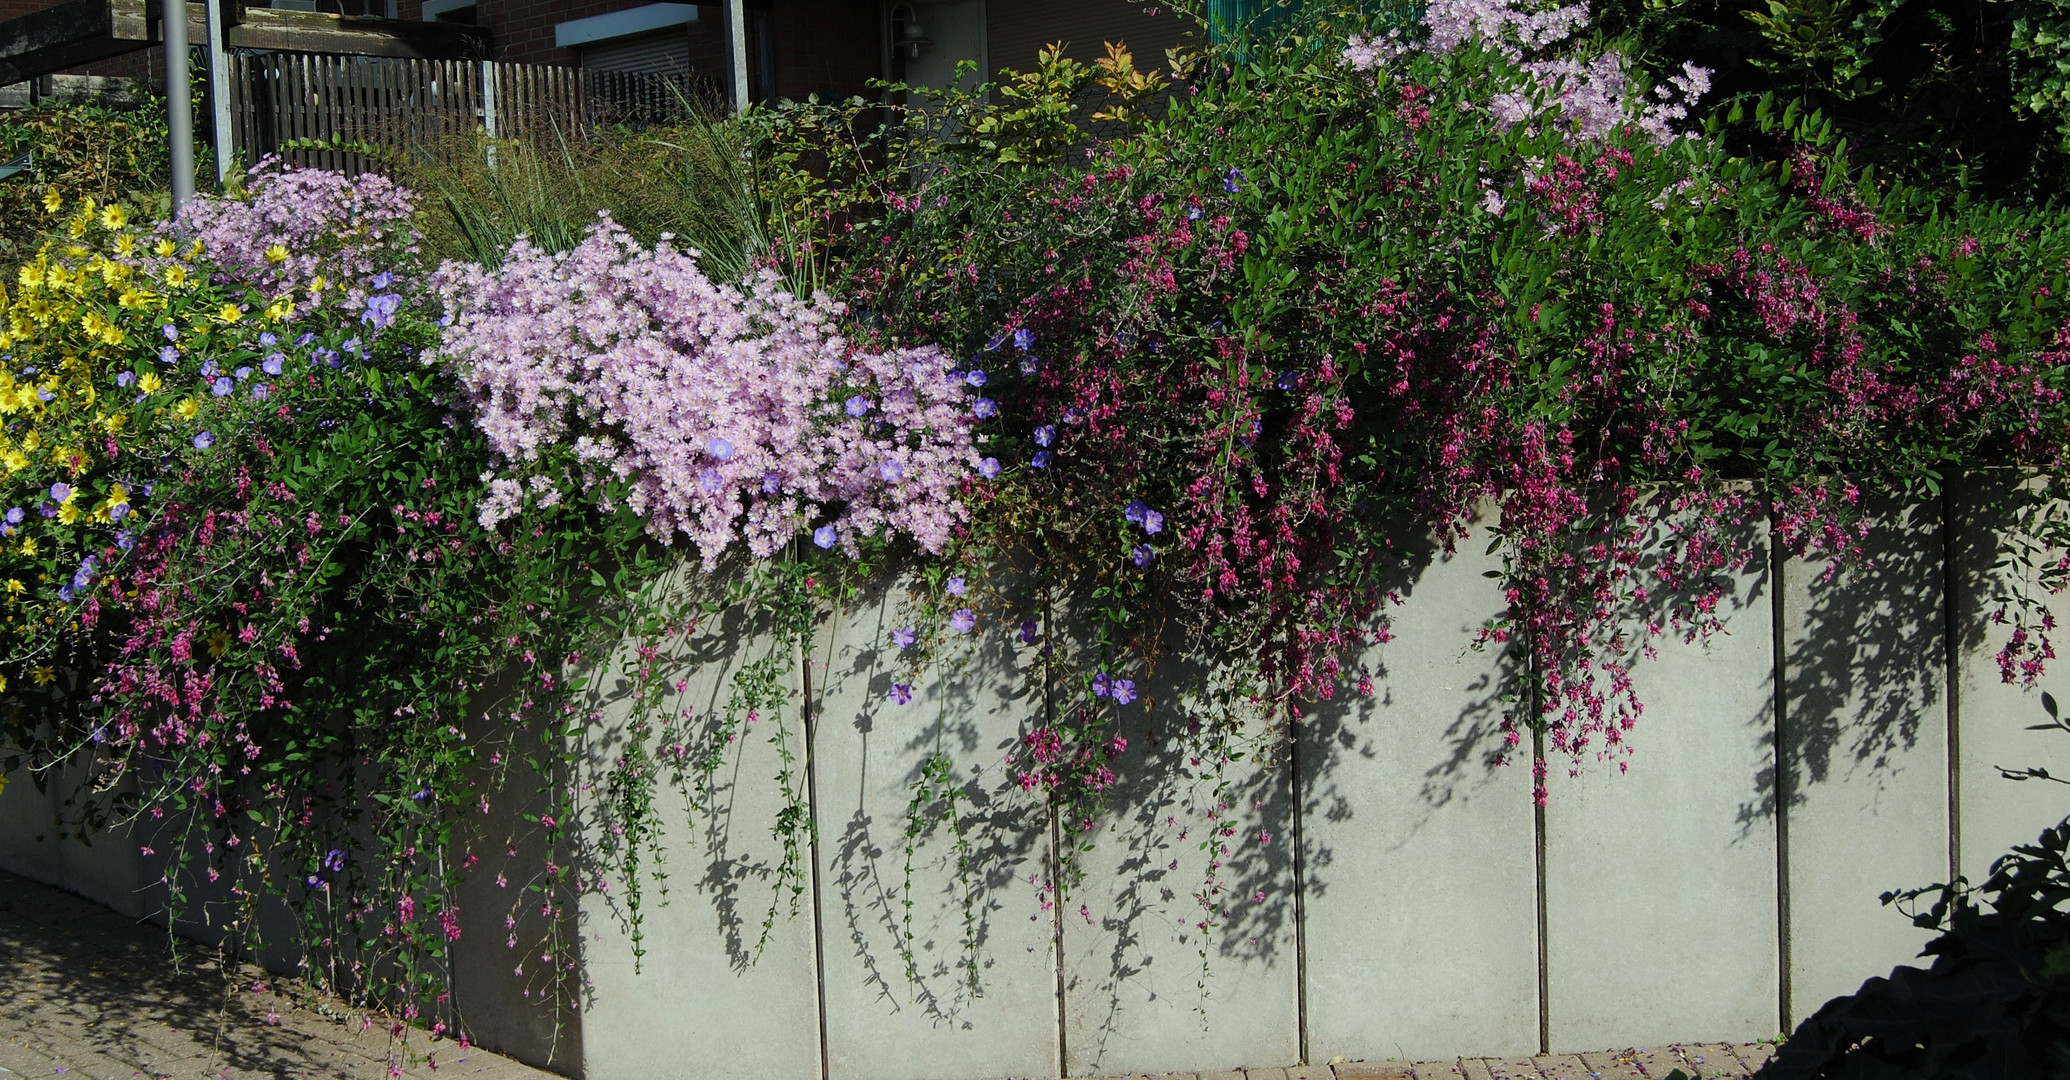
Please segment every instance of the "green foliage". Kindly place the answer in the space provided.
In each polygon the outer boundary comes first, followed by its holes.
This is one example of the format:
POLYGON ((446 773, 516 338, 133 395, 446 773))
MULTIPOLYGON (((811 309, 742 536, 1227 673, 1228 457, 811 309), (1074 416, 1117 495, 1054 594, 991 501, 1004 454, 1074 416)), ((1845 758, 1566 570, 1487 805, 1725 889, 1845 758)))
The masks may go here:
POLYGON ((121 202, 138 214, 161 215, 169 205, 169 160, 167 154, 166 115, 163 100, 147 96, 140 105, 116 107, 92 103, 46 104, 15 112, 0 112, 0 161, 27 151, 34 154, 35 170, 0 183, 0 273, 11 279, 14 268, 35 255, 46 218, 41 205, 46 191, 55 189, 68 207, 88 196, 103 204, 121 202))

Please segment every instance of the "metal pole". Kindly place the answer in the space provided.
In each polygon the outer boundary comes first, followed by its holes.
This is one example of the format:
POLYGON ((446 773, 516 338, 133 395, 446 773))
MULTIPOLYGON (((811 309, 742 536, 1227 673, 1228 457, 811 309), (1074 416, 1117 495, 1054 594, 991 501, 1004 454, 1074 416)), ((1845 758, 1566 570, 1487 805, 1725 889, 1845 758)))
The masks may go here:
POLYGON ((212 136, 217 180, 220 185, 227 179, 235 153, 231 112, 230 73, 222 5, 227 0, 204 0, 206 18, 208 75, 212 136))
POLYGON ((172 206, 172 215, 175 221, 194 195, 193 115, 188 67, 189 51, 185 0, 160 0, 160 19, 166 75, 172 206))
POLYGON ((729 39, 729 62, 733 106, 736 113, 745 112, 749 105, 749 95, 746 18, 744 0, 726 0, 724 8, 729 39))

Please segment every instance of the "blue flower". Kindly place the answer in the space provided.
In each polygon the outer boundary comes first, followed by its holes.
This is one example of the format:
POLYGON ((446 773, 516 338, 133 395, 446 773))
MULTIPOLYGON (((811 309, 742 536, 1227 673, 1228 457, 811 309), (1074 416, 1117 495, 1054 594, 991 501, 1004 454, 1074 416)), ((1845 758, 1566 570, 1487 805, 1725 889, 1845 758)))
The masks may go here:
POLYGON ((1164 516, 1156 510, 1147 510, 1142 520, 1143 526, 1147 534, 1154 535, 1162 531, 1164 524, 1164 516))
POLYGON ((60 587, 59 594, 60 601, 69 603, 74 598, 75 592, 74 587, 70 585, 60 587))
POLYGON ((1054 442, 1056 435, 1056 429, 1054 425, 1044 425, 1034 429, 1033 438, 1037 445, 1041 447, 1048 447, 1054 442))
POLYGON ((234 376, 238 381, 242 381, 250 377, 253 369, 248 366, 241 366, 234 371, 234 376))
POLYGON ((1051 464, 1051 452, 1047 450, 1038 450, 1033 456, 1031 460, 1031 464, 1034 468, 1045 469, 1051 464))
POLYGON ((388 293, 369 297, 362 315, 362 321, 377 331, 385 328, 393 323, 400 306, 401 298, 398 294, 388 293))
POLYGON ((1202 211, 1196 203, 1189 206, 1186 217, 1190 221, 1197 221, 1202 217, 1202 211))
POLYGON ((1290 369, 1279 374, 1277 381, 1278 388, 1284 391, 1292 391, 1298 388, 1300 381, 1300 372, 1290 369))
POLYGON ((710 456, 720 461, 726 461, 731 460, 735 453, 735 447, 729 440, 722 438, 712 438, 707 445, 707 450, 710 456))
POLYGON ((1006 335, 1002 333, 993 336, 984 347, 984 351, 989 352, 998 350, 1003 345, 1006 340, 1006 335))
POLYGON ((262 362, 261 369, 270 376, 279 376, 283 373, 284 357, 281 353, 272 353, 262 362))
POLYGON ((1096 674, 1091 681, 1091 692, 1096 697, 1103 698, 1110 695, 1112 688, 1112 678, 1104 671, 1096 674))
POLYGON ((193 437, 192 444, 196 449, 205 450, 209 449, 215 444, 215 438, 211 432, 205 430, 198 433, 193 437))
POLYGON ((370 286, 375 289, 387 289, 394 283, 394 273, 384 270, 373 277, 370 282, 370 286))
POLYGON ((65 482, 55 482, 49 488, 49 497, 54 501, 62 502, 71 497, 72 489, 65 482))
POLYGON ((272 393, 272 387, 268 384, 261 383, 254 386, 251 391, 252 399, 262 401, 269 400, 272 393))
POLYGON ((1039 640, 1039 627, 1037 621, 1031 618, 1024 621, 1017 636, 1024 644, 1033 645, 1039 640))
POLYGON ((1023 352, 1032 349, 1035 340, 1035 336, 1032 330, 1025 328, 1015 329, 1012 336, 1015 347, 1023 352))
POLYGON ((131 509, 128 503, 118 503, 109 507, 109 515, 112 522, 119 523, 127 517, 131 509))
POLYGON ((205 379, 213 379, 222 372, 215 359, 206 359, 199 368, 199 374, 205 379))
POLYGON ((38 387, 37 394, 40 401, 47 403, 53 400, 55 396, 54 392, 48 389, 38 387))
POLYGON ((832 525, 823 525, 814 531, 813 536, 814 544, 823 549, 831 549, 838 541, 838 533, 832 525))
POLYGON ((846 412, 852 417, 861 417, 867 414, 871 408, 871 402, 864 395, 854 395, 847 399, 845 406, 846 412))
POLYGON ((306 346, 312 342, 315 336, 313 332, 305 332, 297 338, 294 344, 299 347, 306 346))
POLYGON ((774 495, 781 489, 781 478, 775 472, 765 473, 761 485, 762 493, 774 495))
POLYGON ((322 864, 323 868, 334 873, 340 872, 344 869, 346 862, 345 853, 339 849, 332 849, 325 857, 322 864))
POLYGON ((126 551, 131 550, 134 545, 134 537, 130 531, 125 530, 117 533, 114 539, 116 546, 120 549, 126 551))
POLYGON ((707 493, 716 493, 724 487, 724 478, 717 469, 708 467, 700 472, 700 484, 707 493))
POLYGON ((1234 193, 1241 191, 1240 181, 1245 179, 1245 175, 1239 168, 1231 167, 1224 178, 1223 185, 1225 192, 1234 193))
POLYGON ((892 641, 897 648, 903 650, 912 648, 917 642, 917 629, 912 627, 895 628, 891 635, 892 641))
POLYGON ((975 627, 976 621, 976 615, 971 609, 961 608, 952 613, 949 619, 949 625, 956 633, 967 633, 975 627))
POLYGON ((973 412, 979 419, 988 419, 997 415, 998 411, 996 403, 992 399, 981 397, 975 400, 973 404, 973 412))
POLYGON ((211 385, 211 393, 215 396, 221 397, 230 395, 235 390, 235 382, 230 378, 226 376, 217 378, 211 385))
POLYGON ((1112 696, 1117 705, 1125 705, 1131 703, 1136 697, 1136 688, 1134 682, 1128 679, 1116 679, 1112 685, 1112 696))
POLYGON ((360 355, 362 352, 360 339, 356 338, 350 338, 343 342, 340 347, 341 351, 346 354, 353 355, 360 355))
POLYGON ((18 506, 13 506, 5 513, 5 521, 9 524, 20 524, 24 519, 25 513, 22 507, 18 506))
POLYGON ((967 585, 965 579, 961 577, 951 577, 946 583, 945 588, 949 594, 960 597, 967 593, 967 585))
POLYGON ((1041 361, 1039 357, 1029 356, 1023 358, 1020 362, 1020 371, 1022 375, 1031 377, 1037 374, 1041 367, 1041 361))
POLYGON ((129 387, 135 380, 135 376, 133 372, 129 371, 122 371, 116 377, 115 382, 120 387, 129 387))
POLYGON ((1143 522, 1145 514, 1149 511, 1149 507, 1141 500, 1134 500, 1125 508, 1125 519, 1133 524, 1143 522))
POLYGON ((1154 560, 1156 554, 1150 545, 1144 544, 1135 546, 1132 551, 1131 558, 1135 566, 1139 568, 1147 568, 1154 560))
POLYGON ((175 326, 171 324, 164 324, 161 329, 162 334, 168 342, 176 342, 179 338, 179 333, 175 326))
POLYGON ((880 467, 880 475, 886 483, 895 483, 903 479, 903 466, 896 460, 886 460, 880 467))
POLYGON ((912 688, 910 684, 894 684, 891 688, 888 695, 893 704, 904 705, 910 703, 912 696, 912 688))
POLYGON ((176 364, 181 357, 178 351, 173 345, 166 345, 158 352, 158 357, 161 362, 168 365, 176 364))
POLYGON ((981 388, 986 385, 988 377, 986 371, 982 369, 972 369, 964 374, 964 381, 973 388, 981 388))
POLYGON ((267 331, 260 334, 258 341, 260 346, 266 348, 270 348, 277 344, 278 338, 274 333, 267 331))
POLYGON ((997 478, 1002 468, 1000 463, 996 457, 985 457, 978 463, 978 470, 983 477, 987 479, 997 478))

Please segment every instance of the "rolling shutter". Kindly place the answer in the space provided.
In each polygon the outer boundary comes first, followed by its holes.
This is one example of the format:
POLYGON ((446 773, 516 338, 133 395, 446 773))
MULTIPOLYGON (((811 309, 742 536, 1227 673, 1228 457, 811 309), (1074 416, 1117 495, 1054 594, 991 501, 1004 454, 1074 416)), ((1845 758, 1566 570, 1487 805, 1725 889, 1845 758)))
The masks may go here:
POLYGON ((679 28, 657 33, 610 40, 582 46, 580 50, 580 64, 586 70, 660 74, 687 76, 690 70, 688 34, 679 28))

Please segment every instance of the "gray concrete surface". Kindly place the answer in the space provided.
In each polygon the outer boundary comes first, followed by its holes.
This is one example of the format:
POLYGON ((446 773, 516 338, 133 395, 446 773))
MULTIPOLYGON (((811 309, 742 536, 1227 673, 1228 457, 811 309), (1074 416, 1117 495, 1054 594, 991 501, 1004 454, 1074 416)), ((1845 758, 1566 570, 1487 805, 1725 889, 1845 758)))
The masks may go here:
POLYGON ((1539 1048, 1535 871, 1528 742, 1502 766, 1490 763, 1502 747, 1505 674, 1499 649, 1474 650, 1476 631, 1503 611, 1501 587, 1483 573, 1500 568, 1484 521, 1448 558, 1435 549, 1414 552, 1394 582, 1402 602, 1387 609, 1394 641, 1374 647, 1364 660, 1377 685, 1373 698, 1350 696, 1314 709, 1301 729, 1299 746, 1305 890, 1306 994, 1311 1058, 1437 1058, 1472 1046, 1482 1053, 1529 1054, 1539 1048))
POLYGON ((1724 628, 1690 644, 1672 630, 1657 642, 1658 658, 1636 664, 1631 677, 1646 708, 1632 735, 1639 749, 1627 760, 1596 740, 1579 776, 1563 776, 1574 761, 1549 750, 1552 795, 1545 810, 1545 880, 1548 1049, 1562 1051, 1627 1042, 1658 1043, 1694 1036, 1749 1039, 1779 1030, 1776 832, 1773 814, 1747 810, 1750 797, 1773 782, 1773 637, 1768 560, 1759 558, 1736 577, 1719 609, 1724 628))
MULTIPOLYGON (((1886 502, 1873 507, 1879 527, 1867 538, 1866 560, 1836 575, 1832 558, 1787 561, 1783 567, 1784 719, 1781 730, 1783 782, 1761 798, 1783 800, 1787 813, 1789 980, 1786 1022, 1799 1020, 1825 1001, 1858 988, 1865 973, 1909 963, 1931 936, 1879 903, 1883 891, 1944 880, 1949 874, 1949 734, 1942 517, 1938 504, 1902 508, 1886 502)), ((1773 813, 1756 800, 1749 810, 1773 813)))

